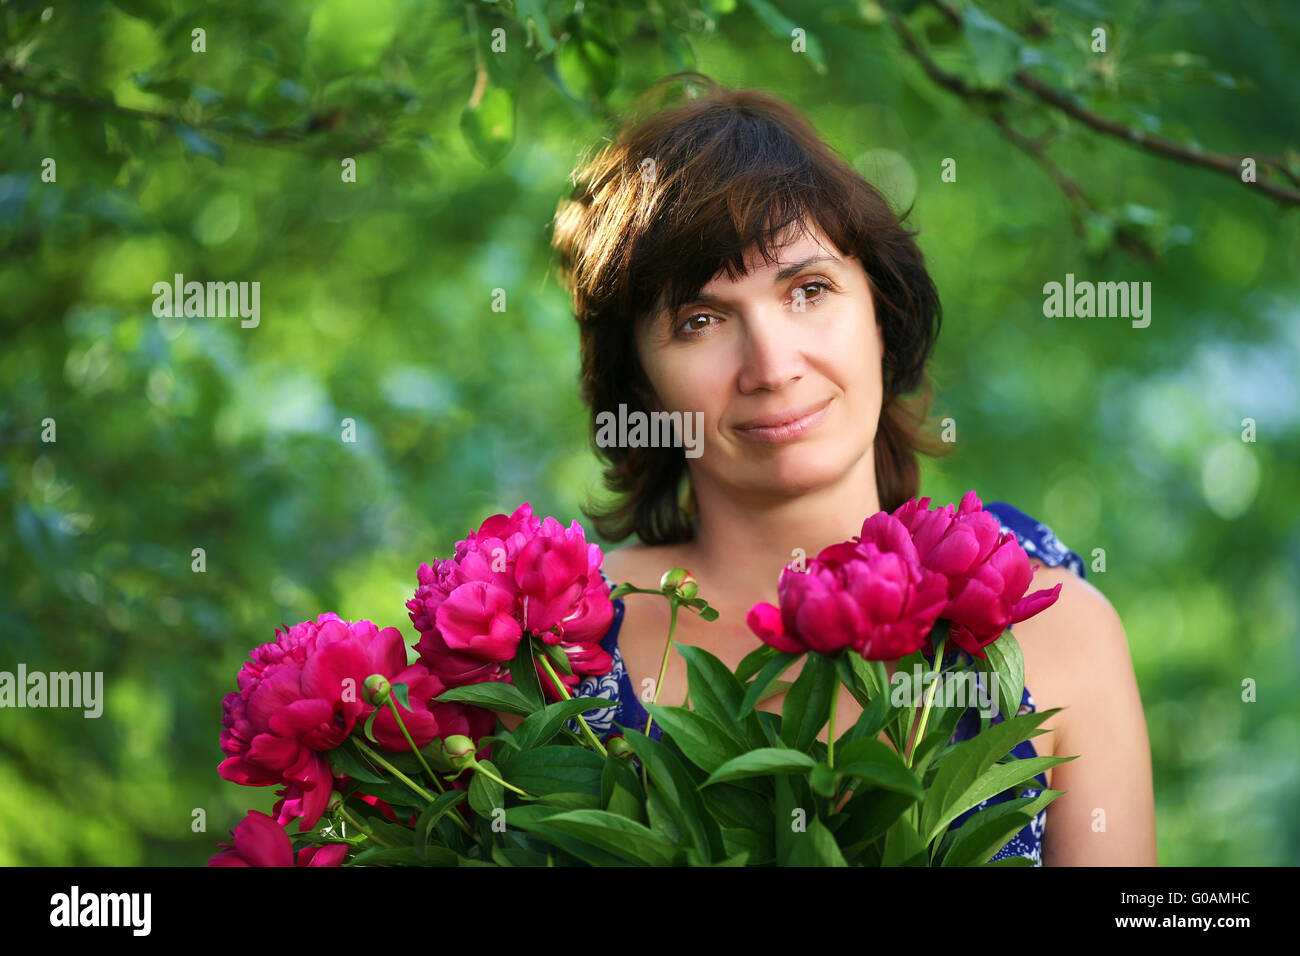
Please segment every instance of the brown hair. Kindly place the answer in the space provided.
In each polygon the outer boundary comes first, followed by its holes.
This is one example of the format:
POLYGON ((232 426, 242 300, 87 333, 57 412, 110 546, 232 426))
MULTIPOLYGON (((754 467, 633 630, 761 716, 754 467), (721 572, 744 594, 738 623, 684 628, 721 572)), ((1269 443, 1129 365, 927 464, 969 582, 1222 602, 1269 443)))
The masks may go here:
MULTIPOLYGON (((918 451, 935 457, 951 450, 928 431, 931 386, 924 370, 941 322, 940 301, 913 235, 902 223, 911 210, 896 216, 883 196, 821 139, 799 110, 765 91, 728 89, 697 72, 670 75, 652 87, 632 111, 678 78, 687 85, 686 102, 631 121, 572 176, 574 188, 555 214, 553 244, 560 256, 560 276, 571 293, 580 330, 582 395, 591 412, 594 444, 598 413, 626 404, 629 410, 658 411, 657 400, 639 363, 634 335, 635 320, 661 309, 678 310, 725 268, 728 276, 745 275, 744 254, 755 244, 766 261, 772 262, 775 242, 788 228, 815 222, 843 253, 857 256, 866 271, 885 341, 882 409, 873 450, 880 505, 889 512, 919 492, 918 451), (905 402, 901 395, 919 390, 919 399, 905 402), (690 86, 702 86, 705 93, 692 96, 690 86)), ((617 496, 608 507, 583 509, 604 539, 617 542, 634 532, 647 546, 691 540, 695 507, 682 448, 596 447, 607 464, 604 483, 617 496)))

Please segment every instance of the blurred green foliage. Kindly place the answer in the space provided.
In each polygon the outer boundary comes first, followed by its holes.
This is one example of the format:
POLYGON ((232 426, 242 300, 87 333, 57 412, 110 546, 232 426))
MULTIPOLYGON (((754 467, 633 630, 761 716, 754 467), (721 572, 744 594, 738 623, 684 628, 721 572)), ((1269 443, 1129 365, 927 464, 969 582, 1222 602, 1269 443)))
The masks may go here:
POLYGON ((1107 570, 1088 574, 1124 619, 1145 704, 1155 767, 1160 859, 1165 865, 1300 863, 1298 679, 1300 228, 1294 206, 1201 161, 1205 154, 1260 157, 1258 179, 1280 194, 1296 188, 1294 51, 1300 47, 1300 6, 1264 3, 989 0, 983 3, 855 2, 460 3, 375 0, 276 3, 124 0, 55 5, 0 2, 0 601, 1 669, 104 671, 106 702, 99 720, 71 711, 0 710, 0 864, 202 864, 248 808, 269 809, 275 795, 218 780, 220 704, 249 648, 326 609, 414 634, 405 610, 419 562, 442 555, 481 518, 523 501, 570 521, 599 482, 576 387, 576 332, 552 268, 547 226, 578 157, 646 86, 673 70, 697 68, 730 85, 768 88, 804 108, 827 139, 912 213, 946 306, 934 367, 941 413, 956 422, 957 453, 927 470, 924 491, 943 503, 972 487, 1040 518, 1089 561, 1103 548, 1107 570), (1042 285, 1076 278, 1152 282, 1152 325, 1136 330, 1124 319, 1044 318, 1042 285), (260 281, 261 324, 243 329, 236 318, 156 319, 151 286, 181 273, 189 280, 260 281), (1138 137, 1110 136, 1032 92, 1032 78, 1138 137), (1191 154, 1184 163, 1134 141, 1166 136, 1191 154), (1107 53, 1091 50, 1095 27, 1107 29, 1107 53), (1258 682, 1256 703, 1241 701, 1246 678, 1258 682), (205 549, 206 571, 192 572, 193 548, 205 549), (192 829, 193 809, 206 811, 206 833, 192 829), (956 159, 956 182, 940 179, 947 158, 956 159))

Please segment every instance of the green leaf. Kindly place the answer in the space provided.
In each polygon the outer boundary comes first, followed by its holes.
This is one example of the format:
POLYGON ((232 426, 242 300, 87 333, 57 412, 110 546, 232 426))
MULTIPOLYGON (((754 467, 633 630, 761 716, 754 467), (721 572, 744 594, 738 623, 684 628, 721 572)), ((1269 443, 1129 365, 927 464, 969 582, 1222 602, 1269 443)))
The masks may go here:
POLYGON ((390 695, 394 698, 401 707, 409 711, 410 709, 408 686, 404 683, 396 683, 391 685, 390 695))
POLYGON ((599 796, 585 793, 555 792, 540 796, 537 801, 543 804, 561 807, 565 809, 601 809, 601 802, 599 796))
POLYGON ((941 859, 941 866, 968 866, 985 864, 998 852, 1025 826, 1031 823, 1041 809, 1063 792, 1048 790, 1035 797, 1021 797, 995 805, 969 817, 957 831, 949 831, 955 835, 950 846, 941 859))
POLYGON ((558 793, 585 793, 599 798, 601 791, 601 775, 605 760, 590 750, 572 746, 543 746, 513 755, 509 767, 509 783, 535 795, 558 793))
POLYGON ((352 859, 345 862, 343 866, 369 866, 386 865, 409 866, 456 866, 461 858, 454 851, 439 847, 429 848, 427 855, 422 855, 413 847, 400 847, 390 848, 376 847, 362 852, 352 859))
POLYGON ((508 808, 506 812, 508 826, 520 829, 535 835, 540 839, 557 847, 576 858, 592 866, 624 866, 633 865, 621 856, 604 850, 557 828, 553 828, 548 825, 549 818, 572 811, 533 803, 508 808))
POLYGON ((545 0, 516 0, 516 8, 518 19, 525 29, 527 37, 526 46, 532 48, 534 32, 536 34, 542 52, 549 54, 555 49, 556 45, 545 11, 545 0))
POLYGON ((539 851, 520 847, 510 847, 492 846, 492 859, 502 866, 535 867, 543 867, 548 865, 547 855, 539 851))
POLYGON ((840 778, 840 773, 825 763, 817 763, 813 768, 809 779, 810 785, 814 792, 824 797, 830 798, 834 795, 840 778))
POLYGON ((509 663, 509 668, 512 684, 524 698, 530 702, 533 710, 541 709, 546 703, 541 687, 532 639, 526 638, 521 640, 515 656, 509 663))
POLYGON ((487 167, 492 167, 505 156, 513 143, 515 124, 515 97, 511 92, 498 85, 489 85, 477 100, 472 100, 461 113, 460 124, 462 134, 474 155, 487 167))
POLYGON ((568 655, 559 644, 551 644, 539 640, 539 645, 558 673, 567 676, 572 676, 574 672, 568 655))
POLYGON ((617 80, 619 69, 618 50, 607 40, 595 32, 575 14, 566 19, 566 31, 571 38, 559 46, 555 59, 556 71, 568 89, 584 100, 605 98, 613 88, 617 80))
POLYGON ((383 775, 380 771, 374 768, 353 750, 346 740, 343 745, 330 751, 325 752, 325 757, 337 773, 345 774, 356 780, 371 783, 388 783, 391 778, 383 775))
POLYGON ((704 857, 706 861, 721 858, 725 854, 718 825, 706 809, 696 782, 691 776, 685 763, 675 755, 663 741, 652 739, 634 729, 624 728, 625 738, 644 766, 652 784, 647 807, 648 811, 657 804, 653 802, 660 798, 676 825, 704 857))
POLYGON ((610 812, 641 823, 645 823, 645 811, 643 802, 639 797, 622 786, 616 784, 605 807, 610 812))
POLYGON ((798 750, 807 750, 828 721, 831 694, 838 678, 833 658, 809 651, 802 671, 786 695, 782 713, 781 736, 786 745, 798 750))
POLYGON ((761 832, 744 827, 723 827, 723 845, 730 858, 743 854, 748 858, 750 866, 767 866, 776 861, 776 854, 770 829, 761 832))
POLYGON ((951 803, 956 810, 950 817, 947 810, 940 819, 944 827, 962 813, 1012 787, 1024 784, 1051 767, 1076 759, 1076 756, 1055 757, 1044 756, 1024 759, 1013 759, 1005 763, 994 765, 964 792, 951 803))
POLYGON ((918 801, 925 799, 925 793, 916 775, 907 766, 902 756, 874 737, 851 741, 842 748, 837 755, 839 765, 836 769, 842 774, 866 781, 884 789, 906 794, 918 801))
POLYGON ((767 661, 779 653, 776 649, 766 644, 762 644, 744 657, 733 674, 742 684, 761 671, 767 661))
POLYGON ((434 700, 441 701, 454 701, 474 704, 492 710, 528 716, 541 706, 540 701, 536 706, 514 686, 500 681, 487 681, 482 683, 449 689, 434 700))
POLYGON ((898 818, 887 832, 881 866, 911 866, 926 865, 926 845, 921 839, 908 816, 904 815, 898 818))
POLYGON ((453 789, 438 795, 435 799, 423 812, 417 821, 414 831, 415 847, 420 851, 422 856, 426 856, 429 832, 436 822, 467 798, 466 790, 453 789))
POLYGON ((701 791, 702 800, 709 813, 723 827, 759 830, 770 837, 773 811, 770 799, 774 791, 769 781, 760 793, 739 784, 725 783, 716 783, 701 791))
MULTIPOLYGON (((982 798, 967 802, 974 789, 974 784, 998 759, 1006 755, 1020 742, 1026 739, 1039 724, 1058 712, 1060 707, 1009 719, 992 726, 972 739, 957 744, 945 755, 926 798, 921 823, 921 831, 928 843, 937 837, 956 816, 978 803, 982 798)), ((1013 761, 1013 764, 1024 764, 1030 761, 1013 761)))
POLYGON ((715 722, 686 708, 647 703, 645 707, 680 749, 686 758, 707 772, 713 772, 729 760, 743 752, 744 748, 738 743, 715 722))
POLYGON ((967 46, 972 56, 976 81, 985 88, 994 88, 1003 85, 1017 69, 1020 56, 1021 40, 1017 34, 989 15, 973 3, 968 3, 963 12, 963 32, 967 46))
POLYGON ((652 788, 649 793, 646 804, 647 822, 651 830, 672 844, 688 846, 694 848, 680 821, 680 816, 672 805, 659 790, 652 788))
POLYGON ((775 861, 774 845, 770 831, 761 833, 749 828, 732 827, 722 829, 722 835, 725 852, 733 857, 744 854, 748 860, 748 865, 755 866, 769 865, 775 861))
POLYGON ((836 743, 836 750, 840 752, 845 744, 862 739, 876 739, 882 731, 889 720, 895 715, 887 695, 878 695, 869 702, 856 722, 836 743))
POLYGON ((143 91, 169 99, 176 100, 185 100, 189 98, 192 88, 189 81, 178 78, 152 75, 148 73, 139 73, 132 77, 137 86, 143 91))
POLYGON ((617 702, 602 698, 576 697, 569 700, 554 702, 529 716, 517 726, 513 734, 513 742, 521 750, 533 749, 548 743, 560 730, 567 720, 577 715, 613 706, 617 702))
MULTIPOLYGON (((739 711, 740 716, 749 714, 763 698, 764 693, 772 683, 803 655, 781 652, 769 648, 773 653, 761 667, 753 681, 749 684, 742 699, 739 711)), ((744 668, 746 662, 742 661, 741 667, 744 668)))
POLYGON ((976 665, 981 673, 985 675, 985 686, 988 687, 988 675, 995 674, 997 686, 997 705, 1001 714, 1007 719, 1017 716, 1023 697, 1025 671, 1022 650, 1009 628, 993 642, 985 647, 985 659, 976 659, 976 665))
POLYGON ((721 726, 741 748, 762 746, 765 741, 761 726, 751 710, 744 718, 740 717, 742 702, 746 692, 744 687, 731 671, 715 656, 702 648, 675 642, 676 648, 687 661, 688 684, 693 710, 721 726))
MULTIPOLYGON (((798 26, 789 19, 775 6, 767 0, 744 0, 755 15, 769 30, 773 34, 791 44, 793 43, 793 32, 798 26)), ((804 29, 805 52, 818 74, 826 73, 825 57, 817 37, 804 29)))
POLYGON ((712 865, 714 866, 737 867, 744 867, 746 864, 750 855, 747 851, 743 851, 733 856, 712 865))
POLYGON ((831 819, 830 826, 836 836, 838 843, 847 857, 854 856, 886 832, 905 811, 916 802, 910 795, 871 787, 857 792, 831 819))
POLYGON ((211 159, 219 163, 224 160, 224 152, 222 148, 198 130, 180 123, 174 123, 172 129, 190 153, 211 159))
POLYGON ((883 662, 876 660, 869 661, 854 652, 843 655, 847 660, 855 677, 855 684, 849 685, 851 692, 856 688, 855 697, 862 706, 867 706, 870 702, 882 697, 888 698, 890 686, 887 672, 883 662), (866 699, 860 696, 859 693, 864 694, 866 699))
POLYGON ((545 827, 567 834, 634 864, 650 866, 668 866, 673 864, 678 848, 643 825, 616 814, 601 810, 574 810, 547 818, 545 827))
POLYGON ((793 850, 786 865, 793 866, 825 866, 846 867, 847 864, 834 837, 818 817, 810 816, 806 831, 793 835, 793 850))
MULTIPOLYGON (((468 795, 470 805, 479 816, 489 821, 494 819, 494 811, 504 808, 504 788, 480 769, 476 769, 470 781, 468 795)), ((480 760, 477 766, 495 774, 500 775, 495 765, 486 760, 480 760)))
POLYGON ((372 743, 379 744, 373 733, 373 724, 381 708, 375 707, 371 711, 364 724, 363 729, 364 736, 372 743))
POLYGON ((705 786, 743 778, 788 773, 805 774, 818 764, 812 757, 801 751, 785 748, 760 748, 740 755, 727 761, 713 772, 705 782, 705 786))

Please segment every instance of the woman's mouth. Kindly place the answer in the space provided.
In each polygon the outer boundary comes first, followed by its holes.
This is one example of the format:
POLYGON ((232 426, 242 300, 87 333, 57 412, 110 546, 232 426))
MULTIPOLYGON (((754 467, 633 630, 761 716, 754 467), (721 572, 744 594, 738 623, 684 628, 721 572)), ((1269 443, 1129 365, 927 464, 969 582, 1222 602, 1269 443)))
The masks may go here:
POLYGON ((735 426, 737 432, 747 439, 767 444, 787 442, 801 436, 817 426, 826 416, 831 399, 827 399, 817 405, 757 418, 746 424, 735 426))

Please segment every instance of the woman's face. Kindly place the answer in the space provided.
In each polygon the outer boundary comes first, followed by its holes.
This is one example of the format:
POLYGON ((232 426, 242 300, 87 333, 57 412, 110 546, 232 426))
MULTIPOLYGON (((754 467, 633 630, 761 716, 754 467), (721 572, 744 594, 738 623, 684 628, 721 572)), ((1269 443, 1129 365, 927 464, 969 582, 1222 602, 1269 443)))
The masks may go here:
POLYGON ((640 361, 664 411, 704 414, 701 456, 687 459, 697 490, 703 480, 727 489, 781 497, 797 495, 836 483, 858 466, 874 470, 873 443, 881 409, 883 340, 866 274, 858 259, 842 254, 815 224, 808 235, 792 230, 775 263, 765 263, 755 248, 746 256, 747 275, 733 282, 722 271, 701 290, 700 296, 670 316, 664 311, 638 324, 636 335, 640 361))

